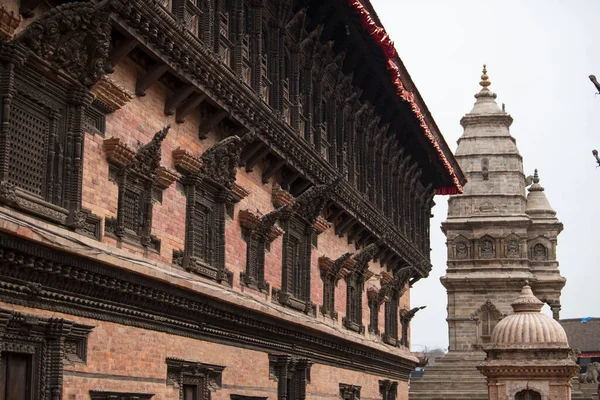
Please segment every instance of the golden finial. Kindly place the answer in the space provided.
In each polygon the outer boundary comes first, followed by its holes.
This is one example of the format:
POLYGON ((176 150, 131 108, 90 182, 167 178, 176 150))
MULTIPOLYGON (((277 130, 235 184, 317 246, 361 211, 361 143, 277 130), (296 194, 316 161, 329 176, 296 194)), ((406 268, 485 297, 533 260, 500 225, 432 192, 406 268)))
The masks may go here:
POLYGON ((483 64, 483 69, 481 77, 480 85, 481 85, 483 89, 487 89, 487 87, 492 83, 487 79, 489 78, 487 74, 486 64, 483 64))

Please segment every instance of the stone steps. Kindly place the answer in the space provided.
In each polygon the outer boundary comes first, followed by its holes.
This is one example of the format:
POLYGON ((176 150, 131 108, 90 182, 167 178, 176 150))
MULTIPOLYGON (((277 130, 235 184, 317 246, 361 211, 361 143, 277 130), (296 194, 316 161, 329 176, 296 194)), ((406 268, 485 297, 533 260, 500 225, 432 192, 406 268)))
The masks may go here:
POLYGON ((425 367, 423 376, 410 379, 409 400, 462 400, 466 399, 473 400, 488 400, 488 394, 487 383, 484 376, 475 368, 485 359, 485 354, 477 353, 450 353, 444 357, 435 360, 435 365, 431 366, 425 367))

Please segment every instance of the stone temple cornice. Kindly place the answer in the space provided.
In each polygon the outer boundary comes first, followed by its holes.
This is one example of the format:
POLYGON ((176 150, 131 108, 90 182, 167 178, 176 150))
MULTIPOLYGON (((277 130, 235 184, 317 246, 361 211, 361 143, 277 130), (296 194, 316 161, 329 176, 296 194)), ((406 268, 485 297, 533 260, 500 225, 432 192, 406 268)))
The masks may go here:
POLYGON ((512 125, 513 119, 509 114, 487 115, 481 115, 467 114, 461 119, 460 123, 463 128, 466 128, 467 126, 482 125, 504 125, 508 128, 512 125))

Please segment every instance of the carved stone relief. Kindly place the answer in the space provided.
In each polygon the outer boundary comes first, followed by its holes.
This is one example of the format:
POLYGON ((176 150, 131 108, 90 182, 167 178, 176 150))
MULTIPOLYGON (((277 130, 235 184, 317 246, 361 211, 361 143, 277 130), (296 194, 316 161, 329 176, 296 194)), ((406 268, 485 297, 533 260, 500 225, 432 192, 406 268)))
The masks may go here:
POLYGON ((494 244, 492 239, 488 237, 485 237, 479 240, 480 257, 483 258, 492 258, 496 255, 495 254, 494 244))

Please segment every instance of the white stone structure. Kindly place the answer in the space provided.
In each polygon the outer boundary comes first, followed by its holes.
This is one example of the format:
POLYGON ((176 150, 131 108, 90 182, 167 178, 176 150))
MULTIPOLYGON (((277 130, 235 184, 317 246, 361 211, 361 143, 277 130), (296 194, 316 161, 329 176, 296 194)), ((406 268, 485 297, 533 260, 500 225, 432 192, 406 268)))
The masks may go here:
POLYGON ((511 304, 515 312, 499 322, 492 332, 491 343, 483 347, 487 354, 486 360, 477 367, 488 379, 489 400, 571 400, 571 380, 579 370, 568 343, 567 335, 560 323, 544 314, 540 313, 543 303, 533 295, 531 287, 527 285, 522 288, 521 295, 511 304))
POLYGON ((463 195, 450 196, 447 220, 441 226, 447 238, 447 274, 440 279, 448 294, 449 353, 433 367, 426 368, 423 378, 411 380, 410 399, 487 399, 487 389, 484 377, 475 368, 486 357, 481 347, 490 342, 492 332, 495 326, 503 317, 512 312, 510 303, 518 294, 526 281, 530 282, 537 297, 551 306, 555 320, 559 317, 561 291, 566 280, 560 276, 556 254, 557 237, 563 228, 540 186, 537 171, 534 176, 524 177, 522 157, 509 130, 513 120, 495 101, 496 95, 489 90, 490 83, 484 66, 480 91, 475 95, 476 101, 472 110, 460 120, 465 131, 459 140, 455 156, 468 178, 463 195), (525 188, 533 182, 528 195, 525 188))

